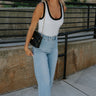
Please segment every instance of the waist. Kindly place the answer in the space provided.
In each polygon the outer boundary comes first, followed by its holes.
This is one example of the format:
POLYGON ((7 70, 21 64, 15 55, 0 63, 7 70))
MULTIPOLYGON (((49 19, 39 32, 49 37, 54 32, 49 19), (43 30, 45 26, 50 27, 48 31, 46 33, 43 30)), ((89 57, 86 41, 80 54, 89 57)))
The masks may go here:
POLYGON ((41 33, 40 34, 42 35, 43 39, 52 40, 57 40, 57 36, 58 38, 57 34, 56 36, 48 36, 41 33))

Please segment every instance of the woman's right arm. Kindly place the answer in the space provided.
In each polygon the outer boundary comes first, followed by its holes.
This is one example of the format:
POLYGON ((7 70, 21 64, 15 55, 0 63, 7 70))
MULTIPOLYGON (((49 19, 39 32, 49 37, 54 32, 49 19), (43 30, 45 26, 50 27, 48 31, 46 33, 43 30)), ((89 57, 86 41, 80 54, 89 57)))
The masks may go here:
POLYGON ((32 52, 30 52, 32 51, 28 49, 28 46, 33 34, 39 20, 39 18, 41 18, 43 7, 43 3, 41 2, 39 3, 38 3, 34 11, 32 16, 32 20, 27 33, 26 40, 24 47, 24 49, 26 53, 26 55, 31 56, 33 56, 32 52))

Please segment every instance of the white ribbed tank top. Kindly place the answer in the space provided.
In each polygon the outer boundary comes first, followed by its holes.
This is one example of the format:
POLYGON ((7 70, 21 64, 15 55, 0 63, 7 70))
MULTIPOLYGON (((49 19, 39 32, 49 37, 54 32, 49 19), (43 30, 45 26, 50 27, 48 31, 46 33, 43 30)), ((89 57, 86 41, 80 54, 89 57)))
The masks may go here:
POLYGON ((49 8, 48 3, 46 0, 45 3, 43 1, 44 5, 43 17, 39 19, 38 24, 38 32, 39 32, 45 35, 50 36, 57 36, 59 32, 59 28, 60 28, 64 21, 64 12, 62 4, 59 2, 61 9, 60 8, 61 12, 61 17, 57 18, 56 19, 51 16, 49 8), (43 23, 44 21, 44 28, 42 33, 43 23), (44 20, 44 15, 45 17, 45 23, 44 20))

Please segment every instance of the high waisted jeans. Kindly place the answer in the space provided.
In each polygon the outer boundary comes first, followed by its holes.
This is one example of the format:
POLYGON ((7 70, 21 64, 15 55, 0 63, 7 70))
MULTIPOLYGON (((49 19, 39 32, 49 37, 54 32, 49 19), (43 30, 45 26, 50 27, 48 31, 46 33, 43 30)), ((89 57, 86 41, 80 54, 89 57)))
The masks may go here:
POLYGON ((47 36, 42 34, 43 36, 43 38, 41 44, 39 48, 37 48, 33 46, 32 45, 33 57, 34 66, 35 74, 38 84, 38 90, 39 96, 51 96, 51 90, 54 78, 56 66, 58 57, 58 47, 57 36, 54 36, 50 37, 52 36, 47 36))

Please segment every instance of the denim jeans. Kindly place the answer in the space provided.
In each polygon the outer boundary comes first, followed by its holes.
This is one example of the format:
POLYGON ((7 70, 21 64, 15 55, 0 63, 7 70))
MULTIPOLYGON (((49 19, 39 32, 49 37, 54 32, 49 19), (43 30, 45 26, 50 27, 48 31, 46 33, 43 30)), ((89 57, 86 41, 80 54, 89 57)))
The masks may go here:
POLYGON ((43 34, 42 33, 43 37, 41 44, 39 48, 35 48, 37 47, 32 46, 33 56, 34 67, 36 79, 38 84, 38 90, 39 96, 51 96, 51 90, 54 78, 56 66, 58 57, 58 41, 57 36, 54 36, 50 37, 52 36, 47 36, 43 34))

